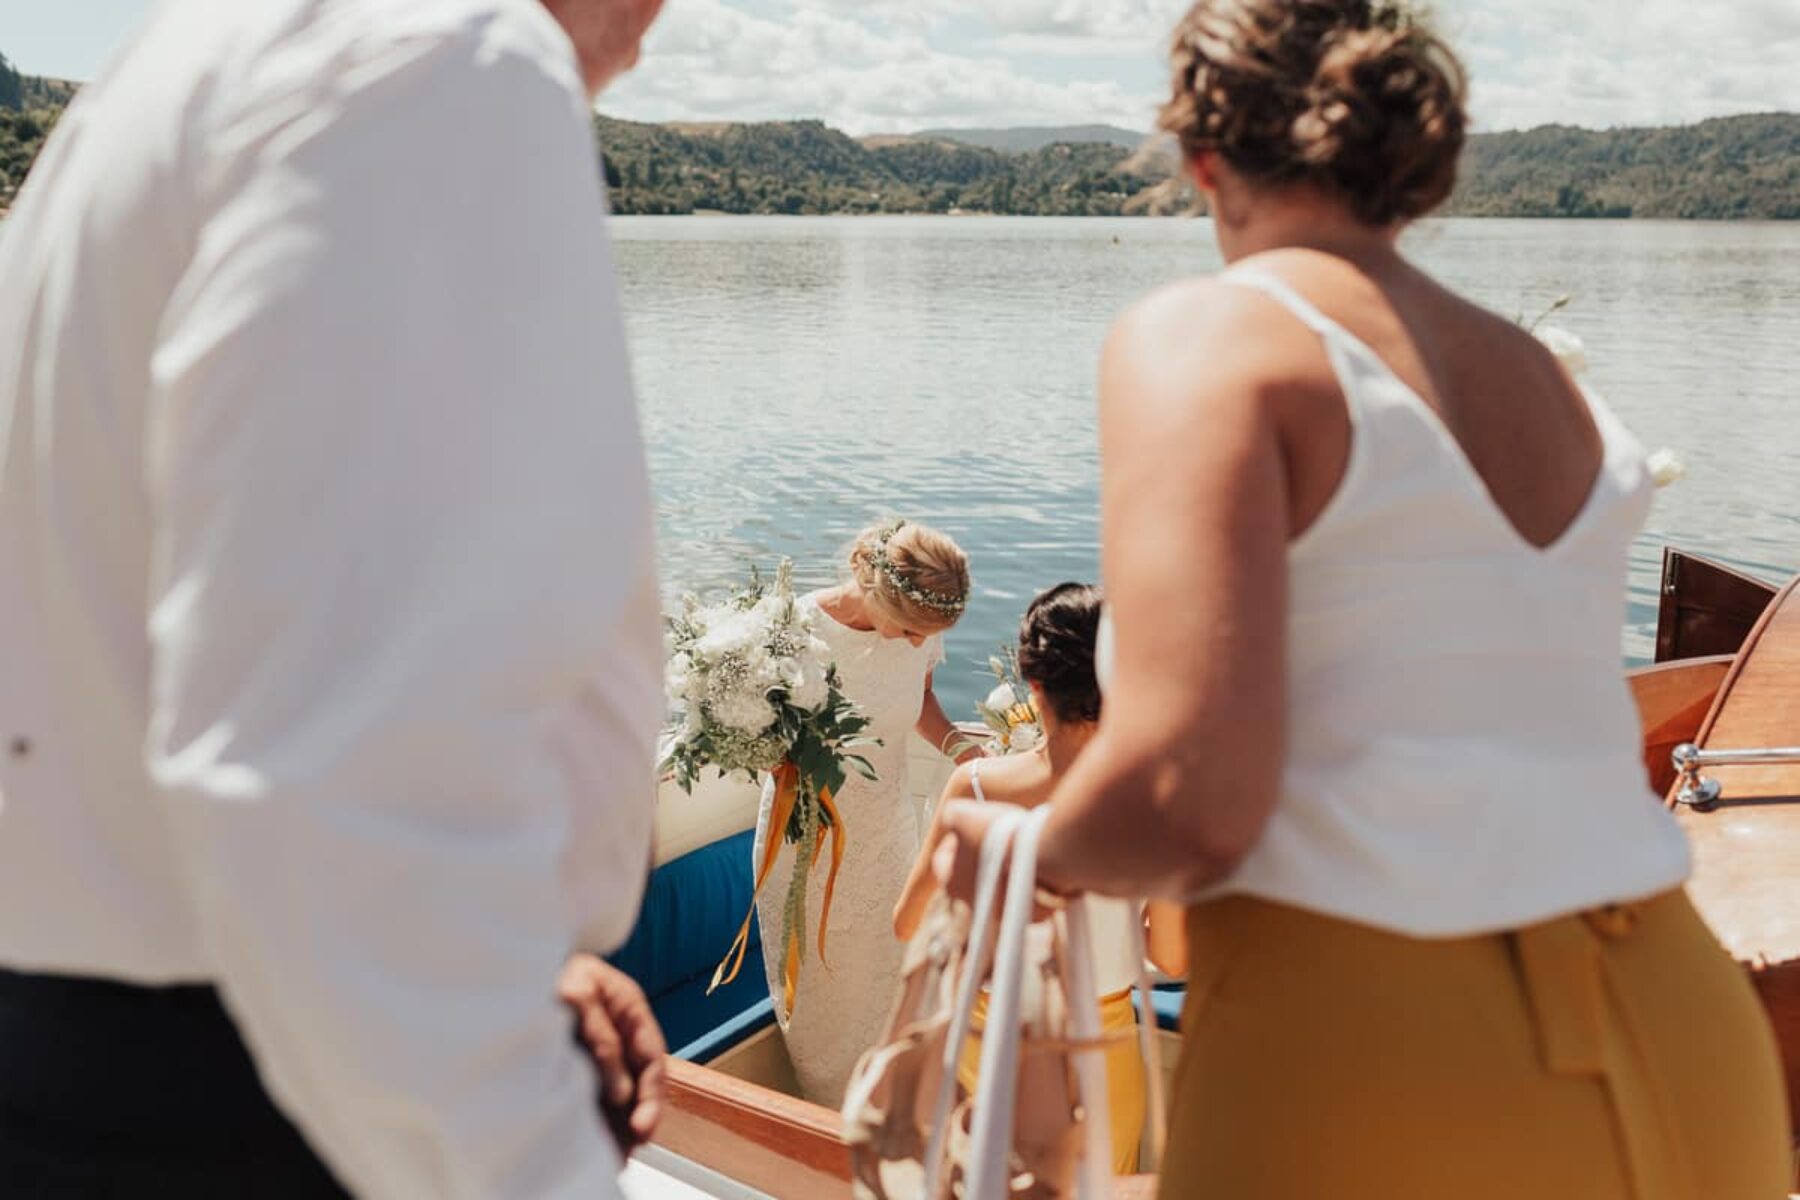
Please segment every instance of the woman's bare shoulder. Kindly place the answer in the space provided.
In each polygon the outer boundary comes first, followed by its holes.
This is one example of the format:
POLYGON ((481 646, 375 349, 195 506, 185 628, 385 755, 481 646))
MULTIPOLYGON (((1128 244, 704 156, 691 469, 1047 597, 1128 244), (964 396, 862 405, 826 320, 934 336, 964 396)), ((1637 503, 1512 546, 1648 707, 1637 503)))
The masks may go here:
POLYGON ((1040 754, 1022 753, 978 760, 958 770, 972 773, 978 771, 983 793, 987 800, 1032 806, 1048 798, 1053 782, 1048 766, 1040 754))

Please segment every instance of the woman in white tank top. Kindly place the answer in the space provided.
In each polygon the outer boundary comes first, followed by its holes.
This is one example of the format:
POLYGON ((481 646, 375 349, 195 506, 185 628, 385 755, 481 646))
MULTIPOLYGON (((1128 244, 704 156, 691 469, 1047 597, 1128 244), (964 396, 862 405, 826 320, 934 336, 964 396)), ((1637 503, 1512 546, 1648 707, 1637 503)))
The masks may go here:
MULTIPOLYGON (((1099 733, 1056 790, 1040 850, 1040 878, 1063 890, 1187 901, 1190 984, 1162 1196, 1416 1200, 1715 1200, 1781 1196, 1789 1179, 1788 1127, 1773 1039, 1749 985, 1686 902, 1686 841, 1647 787, 1618 649, 1628 551, 1652 492, 1640 446, 1531 336, 1442 288, 1398 253, 1398 232, 1449 196, 1465 131, 1463 75, 1453 55, 1410 11, 1381 0, 1200 0, 1177 28, 1174 93, 1161 119, 1211 208, 1228 272, 1158 291, 1117 322, 1102 360, 1103 553, 1117 657, 1099 733)), ((947 805, 940 826, 956 839, 951 889, 964 892, 989 816, 977 805, 947 805)))

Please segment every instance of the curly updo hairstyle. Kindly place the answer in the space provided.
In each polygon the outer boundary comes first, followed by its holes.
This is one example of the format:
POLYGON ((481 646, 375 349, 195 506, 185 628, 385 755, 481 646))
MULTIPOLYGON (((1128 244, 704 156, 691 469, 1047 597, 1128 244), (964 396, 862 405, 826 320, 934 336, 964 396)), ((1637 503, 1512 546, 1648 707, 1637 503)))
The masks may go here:
POLYGON ((1368 224, 1383 226, 1424 216, 1450 197, 1466 135, 1466 75, 1455 54, 1404 0, 1199 0, 1179 23, 1174 36, 1172 97, 1160 112, 1159 126, 1177 138, 1187 159, 1211 150, 1250 181, 1275 186, 1309 182, 1341 198, 1368 224))
POLYGON ((1102 699, 1096 672, 1095 657, 1103 597, 1098 588, 1078 583, 1063 583, 1040 594, 1032 603, 1022 619, 1019 635, 1018 667, 1023 680, 1037 688, 1058 720, 1066 722, 1094 722, 1100 718, 1102 699))

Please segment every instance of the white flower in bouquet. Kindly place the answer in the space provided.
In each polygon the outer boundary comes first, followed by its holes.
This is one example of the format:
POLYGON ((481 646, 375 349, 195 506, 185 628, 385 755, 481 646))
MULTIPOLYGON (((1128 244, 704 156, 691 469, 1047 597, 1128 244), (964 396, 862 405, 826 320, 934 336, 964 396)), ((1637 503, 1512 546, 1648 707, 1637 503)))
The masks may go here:
POLYGON ((793 703, 807 712, 816 712, 824 706, 831 696, 827 668, 823 661, 810 657, 795 660, 795 671, 788 683, 789 696, 793 703))
POLYGON ((707 706, 712 716, 724 726, 745 734, 759 735, 767 731, 777 718, 776 707, 754 689, 740 688, 711 698, 707 706))
POLYGON ((1664 447, 1650 454, 1646 461, 1646 467, 1656 486, 1660 488, 1669 486, 1686 477, 1687 467, 1681 456, 1673 449, 1664 447))
POLYGON ((705 626, 705 634, 695 643, 694 654, 703 659, 717 661, 731 656, 744 654, 761 645, 767 633, 767 626, 754 611, 738 611, 722 605, 698 613, 705 626))
POLYGON ((1579 379, 1586 374, 1589 368, 1589 362, 1584 342, 1576 335, 1557 326, 1546 326, 1536 331, 1536 336, 1551 351, 1572 377, 1579 379))
POLYGON ((1040 744, 1043 737, 1039 713, 1027 687, 1019 676, 1015 654, 1010 649, 1005 660, 997 656, 989 658, 989 668, 996 679, 996 684, 983 701, 976 703, 976 712, 991 733, 983 744, 989 753, 999 755, 1026 752, 1040 744))

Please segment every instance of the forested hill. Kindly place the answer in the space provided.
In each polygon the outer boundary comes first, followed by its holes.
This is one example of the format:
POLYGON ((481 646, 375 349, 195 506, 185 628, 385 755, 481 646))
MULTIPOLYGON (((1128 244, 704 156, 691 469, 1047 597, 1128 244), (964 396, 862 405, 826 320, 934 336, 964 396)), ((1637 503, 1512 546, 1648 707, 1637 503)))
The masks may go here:
POLYGON ((1560 126, 1478 136, 1471 144, 1455 208, 1460 214, 1484 216, 1619 217, 1712 219, 1800 219, 1800 114, 1772 114, 1717 119, 1690 126, 1597 132, 1560 126))
MULTIPOLYGON (((645 213, 708 210, 769 213, 976 212, 1072 215, 1113 214, 1171 207, 1149 203, 1148 190, 1167 177, 1169 155, 1141 155, 1113 142, 1060 143, 1013 153, 953 141, 954 132, 857 140, 817 122, 650 127, 601 117, 598 127, 619 212, 645 213)), ((1628 217, 1706 219, 1800 219, 1800 114, 1727 117, 1687 127, 1591 131, 1560 127, 1474 136, 1450 215, 1536 217, 1628 217)), ((1030 131, 980 131, 984 141, 1030 131)))
MULTIPOLYGON (((621 213, 973 213, 1083 215, 1184 211, 1184 198, 1164 186, 1174 161, 1167 146, 1148 152, 1132 147, 1130 131, 1103 126, 948 131, 855 139, 818 121, 651 125, 598 117, 596 123, 615 209, 621 213)), ((1596 131, 1557 127, 1473 137, 1451 215, 1538 217, 1626 217, 1716 219, 1800 219, 1800 113, 1723 118, 1685 127, 1596 131)), ((0 53, 0 209, 8 202, 76 85, 22 75, 0 53)))
POLYGON ((645 125, 601 117, 597 125, 615 207, 620 213, 684 213, 702 209, 738 213, 903 213, 964 211, 1058 215, 1116 214, 1157 180, 1155 173, 1139 174, 1126 169, 1127 150, 1106 143, 1056 144, 1023 153, 1010 153, 928 137, 877 137, 859 141, 818 121, 707 125, 645 125))
POLYGON ((75 85, 62 81, 21 75, 4 54, 0 52, 0 211, 4 210, 35 157, 37 150, 63 108, 75 94, 75 85))

